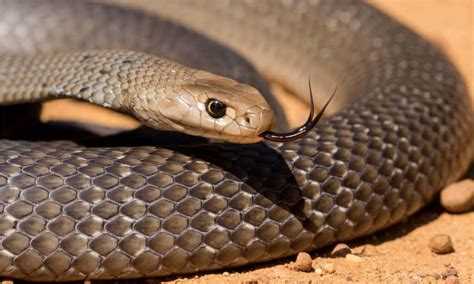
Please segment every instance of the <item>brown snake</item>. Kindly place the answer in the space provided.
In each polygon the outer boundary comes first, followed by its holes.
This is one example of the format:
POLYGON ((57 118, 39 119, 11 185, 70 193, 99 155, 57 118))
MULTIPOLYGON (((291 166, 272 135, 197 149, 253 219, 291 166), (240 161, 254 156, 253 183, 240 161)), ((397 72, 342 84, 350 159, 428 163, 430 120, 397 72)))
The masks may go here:
MULTIPOLYGON (((53 97, 72 96, 133 114, 149 126, 243 143, 262 140, 258 135, 275 124, 271 108, 279 115, 280 109, 252 67, 226 46, 240 53, 268 78, 277 81, 303 98, 307 96, 307 82, 309 74, 319 101, 325 101, 339 82, 338 92, 328 109, 335 114, 319 124, 305 137, 293 142, 263 142, 246 145, 228 143, 186 144, 163 142, 167 134, 159 134, 152 140, 134 141, 143 146, 87 147, 66 141, 37 142, 5 139, 0 141, 0 276, 39 281, 65 281, 83 279, 118 279, 159 276, 232 267, 274 259, 369 234, 391 225, 412 214, 430 201, 442 187, 460 177, 470 163, 473 152, 473 110, 465 87, 457 71, 439 50, 403 26, 366 4, 352 1, 257 1, 153 1, 162 18, 141 12, 102 4, 76 1, 28 1, 0 0, 0 102, 4 105, 31 102, 53 97), (232 78, 255 88, 209 73, 188 68, 155 55, 232 78), (225 116, 219 116, 222 106, 212 109, 210 100, 216 97, 226 105, 225 116), (222 43, 213 42, 168 20, 179 22, 222 43), (271 107, 261 98, 256 88, 261 92, 271 107), (347 79, 341 84, 340 77, 347 75, 347 79)), ((20 132, 13 120, 2 120, 7 126, 3 136, 20 132)), ((12 111, 8 115, 18 118, 18 112, 12 111)))

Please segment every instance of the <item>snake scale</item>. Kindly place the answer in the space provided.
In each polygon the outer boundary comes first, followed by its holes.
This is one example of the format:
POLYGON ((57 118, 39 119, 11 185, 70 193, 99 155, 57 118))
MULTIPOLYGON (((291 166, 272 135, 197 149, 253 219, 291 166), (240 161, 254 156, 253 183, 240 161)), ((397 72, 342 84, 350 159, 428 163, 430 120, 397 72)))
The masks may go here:
MULTIPOLYGON (((57 74, 49 64, 53 52, 75 52, 76 60, 86 65, 113 62, 109 67, 129 71, 130 65, 148 62, 135 58, 114 62, 115 54, 129 56, 128 50, 167 57, 200 69, 205 69, 257 87, 278 115, 279 110, 251 66, 231 50, 236 50, 269 79, 275 80, 302 97, 306 97, 309 74, 318 98, 326 98, 339 83, 337 94, 329 110, 335 114, 320 123, 304 138, 291 142, 263 142, 245 145, 228 143, 124 147, 86 147, 66 141, 37 142, 3 139, 0 143, 0 276, 39 281, 67 281, 83 279, 118 279, 161 276, 232 267, 278 258, 366 235, 396 223, 428 203, 442 187, 459 178, 470 162, 473 152, 473 113, 467 91, 456 69, 440 51, 422 38, 367 4, 355 1, 211 1, 153 1, 161 17, 135 10, 77 1, 26 1, 0 0, 0 93, 3 104, 32 101, 37 94, 64 95, 65 85, 53 88, 35 77, 50 71, 68 81, 82 74, 57 74), (47 54, 25 68, 16 54, 31 55, 38 53, 47 54), (213 42, 179 25, 183 25, 218 41, 213 42)), ((244 87, 236 91, 237 82, 223 79, 230 91, 254 94, 254 88, 244 87)), ((117 102, 98 92, 93 100, 111 107, 117 102)), ((174 72, 165 79, 175 85, 181 66, 169 63, 174 72)), ((147 72, 136 71, 137 80, 146 80, 147 72)), ((74 89, 76 93, 88 93, 92 97, 90 89, 74 89)), ((105 89, 109 82, 91 86, 105 89)), ((204 80, 203 85, 218 84, 211 80, 204 80)))

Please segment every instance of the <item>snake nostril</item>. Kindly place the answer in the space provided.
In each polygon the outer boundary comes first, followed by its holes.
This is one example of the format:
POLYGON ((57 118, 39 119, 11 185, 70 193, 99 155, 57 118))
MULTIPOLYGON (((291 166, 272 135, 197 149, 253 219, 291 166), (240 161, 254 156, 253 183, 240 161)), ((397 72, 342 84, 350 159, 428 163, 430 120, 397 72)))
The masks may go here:
POLYGON ((250 118, 247 116, 246 115, 244 119, 247 124, 250 124, 250 118))

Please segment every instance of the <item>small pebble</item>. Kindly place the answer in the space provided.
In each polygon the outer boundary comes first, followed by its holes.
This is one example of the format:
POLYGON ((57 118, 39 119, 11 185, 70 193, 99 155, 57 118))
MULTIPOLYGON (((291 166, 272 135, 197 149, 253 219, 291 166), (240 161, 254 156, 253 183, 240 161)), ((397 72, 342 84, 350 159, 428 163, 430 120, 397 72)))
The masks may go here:
POLYGON ((351 249, 351 253, 357 255, 361 255, 365 252, 366 248, 366 246, 364 245, 362 246, 356 247, 351 249))
POLYGON ((319 263, 319 259, 314 259, 312 262, 312 266, 313 270, 315 270, 320 267, 319 263))
POLYGON ((448 284, 458 284, 460 283, 459 279, 455 276, 451 276, 453 275, 449 276, 445 279, 445 283, 448 284))
POLYGON ((247 284, 258 284, 258 280, 250 280, 245 283, 247 284))
POLYGON ((226 271, 227 272, 223 272, 222 275, 224 276, 228 276, 230 273, 226 271))
POLYGON ((429 242, 429 246, 432 252, 439 254, 445 254, 449 253, 454 252, 454 249, 453 244, 449 235, 443 234, 439 234, 432 237, 429 242))
POLYGON ((323 270, 320 268, 316 268, 315 271, 316 274, 321 276, 322 274, 323 276, 323 270))
POLYGON ((350 253, 351 253, 351 251, 350 247, 343 243, 340 243, 336 245, 331 252, 331 256, 336 257, 343 257, 350 253))
POLYGON ((335 269, 333 264, 332 263, 328 263, 328 264, 323 265, 322 269, 323 269, 325 273, 327 273, 331 274, 335 272, 335 269))
POLYGON ((470 179, 466 179, 461 181, 454 183, 448 186, 441 191, 440 200, 442 205, 447 211, 455 213, 460 213, 467 212, 474 209, 474 180, 470 179))
POLYGON ((420 283, 422 279, 420 276, 415 275, 416 276, 414 276, 411 278, 412 282, 410 283, 416 284, 420 283))
POLYGON ((313 270, 312 265, 312 260, 311 256, 308 253, 302 252, 298 254, 295 262, 292 266, 292 270, 298 271, 302 271, 309 272, 313 270))
POLYGON ((362 262, 363 260, 363 258, 359 256, 352 254, 348 254, 344 257, 349 261, 354 262, 362 262))
POLYGON ((450 265, 446 265, 446 271, 444 271, 441 275, 442 279, 446 279, 447 277, 452 276, 457 277, 458 275, 457 269, 450 265))

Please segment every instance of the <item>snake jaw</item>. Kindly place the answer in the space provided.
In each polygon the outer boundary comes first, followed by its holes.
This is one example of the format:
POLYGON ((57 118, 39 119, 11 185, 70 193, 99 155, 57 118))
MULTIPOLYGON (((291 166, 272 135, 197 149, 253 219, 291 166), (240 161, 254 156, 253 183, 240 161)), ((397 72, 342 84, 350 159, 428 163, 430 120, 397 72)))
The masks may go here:
POLYGON ((311 86, 311 82, 309 80, 310 105, 310 113, 306 122, 294 130, 286 133, 279 133, 271 131, 266 131, 260 134, 262 138, 270 141, 279 142, 284 142, 293 141, 300 138, 304 137, 308 133, 315 127, 323 115, 325 110, 333 98, 337 90, 337 86, 330 97, 326 103, 321 109, 313 119, 314 113, 314 102, 312 90, 311 86))

